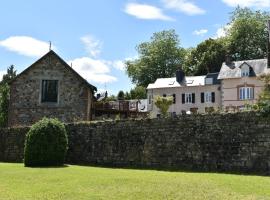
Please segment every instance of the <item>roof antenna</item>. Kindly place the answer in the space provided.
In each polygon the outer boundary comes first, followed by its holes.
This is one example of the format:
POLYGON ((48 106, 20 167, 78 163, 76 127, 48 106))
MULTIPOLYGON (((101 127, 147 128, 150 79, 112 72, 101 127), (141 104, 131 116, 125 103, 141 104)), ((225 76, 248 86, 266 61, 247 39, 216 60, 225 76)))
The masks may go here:
POLYGON ((51 51, 51 41, 49 41, 49 51, 51 51))
POLYGON ((70 66, 71 66, 72 69, 72 61, 70 66))

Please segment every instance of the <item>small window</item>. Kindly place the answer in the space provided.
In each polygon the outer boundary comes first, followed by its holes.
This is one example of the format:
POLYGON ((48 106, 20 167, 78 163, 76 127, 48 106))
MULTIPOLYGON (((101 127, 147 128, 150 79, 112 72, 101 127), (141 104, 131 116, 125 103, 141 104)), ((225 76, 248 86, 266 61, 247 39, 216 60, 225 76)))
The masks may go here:
POLYGON ((241 76, 244 77, 248 77, 249 76, 249 72, 250 70, 248 66, 243 66, 241 70, 241 76))
POLYGON ((254 98, 254 88, 250 87, 243 87, 239 88, 239 99, 242 100, 249 100, 254 98))
POLYGON ((205 102, 208 103, 212 102, 212 93, 210 92, 205 92, 204 98, 205 96, 205 102))
POLYGON ((57 103, 58 101, 58 81, 56 80, 42 80, 42 85, 41 102, 46 102, 57 103))
POLYGON ((192 93, 185 93, 185 103, 190 104, 193 102, 192 99, 192 93))

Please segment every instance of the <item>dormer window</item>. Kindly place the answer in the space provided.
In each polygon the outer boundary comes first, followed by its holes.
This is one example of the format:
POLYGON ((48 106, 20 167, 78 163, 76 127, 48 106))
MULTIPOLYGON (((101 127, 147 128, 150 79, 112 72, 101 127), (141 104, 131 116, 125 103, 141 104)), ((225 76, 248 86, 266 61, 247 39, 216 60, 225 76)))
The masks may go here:
POLYGON ((242 65, 241 72, 241 76, 244 77, 248 77, 250 73, 249 74, 250 70, 249 66, 245 65, 243 67, 242 65))

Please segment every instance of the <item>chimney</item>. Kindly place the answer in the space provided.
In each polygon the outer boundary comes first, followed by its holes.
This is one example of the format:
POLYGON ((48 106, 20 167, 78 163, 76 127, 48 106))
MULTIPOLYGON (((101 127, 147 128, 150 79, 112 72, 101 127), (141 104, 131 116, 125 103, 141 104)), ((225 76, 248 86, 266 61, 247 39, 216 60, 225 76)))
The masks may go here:
POLYGON ((231 64, 231 57, 228 53, 225 57, 225 62, 227 66, 230 66, 231 64))
POLYGON ((179 84, 183 83, 183 82, 185 78, 185 74, 182 69, 178 69, 176 72, 176 80, 179 84))
POLYGON ((270 20, 268 20, 267 23, 268 36, 267 41, 267 68, 270 68, 270 20))

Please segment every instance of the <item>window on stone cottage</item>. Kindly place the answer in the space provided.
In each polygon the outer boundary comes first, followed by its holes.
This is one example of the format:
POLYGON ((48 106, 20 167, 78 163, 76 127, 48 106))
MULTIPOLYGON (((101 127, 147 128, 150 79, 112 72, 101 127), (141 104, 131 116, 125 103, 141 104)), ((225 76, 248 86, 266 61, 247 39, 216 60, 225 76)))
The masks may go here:
POLYGON ((44 102, 57 103, 58 101, 58 80, 42 80, 42 86, 41 97, 41 101, 44 102))

